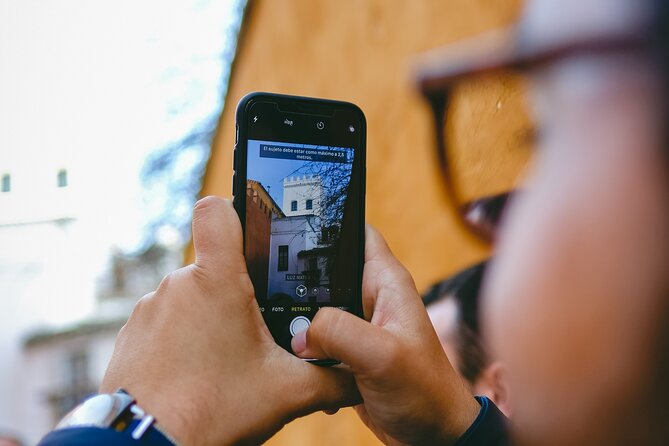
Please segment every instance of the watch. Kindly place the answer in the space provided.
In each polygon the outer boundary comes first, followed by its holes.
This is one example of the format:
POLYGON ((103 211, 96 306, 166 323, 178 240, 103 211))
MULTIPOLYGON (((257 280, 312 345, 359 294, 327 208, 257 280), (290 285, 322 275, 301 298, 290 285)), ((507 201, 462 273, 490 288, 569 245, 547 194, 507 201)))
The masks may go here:
POLYGON ((96 427, 129 433, 133 439, 139 440, 146 436, 154 437, 162 444, 173 446, 178 446, 178 443, 158 426, 155 418, 144 411, 130 394, 123 389, 119 389, 114 394, 99 394, 88 399, 76 407, 63 418, 54 429, 55 431, 75 427, 96 427))

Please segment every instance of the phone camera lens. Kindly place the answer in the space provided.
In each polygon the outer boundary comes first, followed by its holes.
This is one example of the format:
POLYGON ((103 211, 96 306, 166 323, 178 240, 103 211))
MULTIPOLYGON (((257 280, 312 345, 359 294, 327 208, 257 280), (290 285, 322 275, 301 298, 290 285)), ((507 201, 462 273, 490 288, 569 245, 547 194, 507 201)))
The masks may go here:
POLYGON ((355 131, 355 127, 353 125, 349 125, 348 129, 350 133, 354 133, 355 131))

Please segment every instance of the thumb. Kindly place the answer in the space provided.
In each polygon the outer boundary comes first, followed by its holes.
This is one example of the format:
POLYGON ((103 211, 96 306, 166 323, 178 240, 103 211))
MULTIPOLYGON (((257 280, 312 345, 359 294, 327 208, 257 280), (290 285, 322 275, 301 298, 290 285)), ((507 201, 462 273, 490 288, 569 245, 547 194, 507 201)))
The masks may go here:
POLYGON ((327 307, 319 310, 307 331, 296 334, 292 340, 292 347, 295 354, 299 357, 313 359, 335 359, 348 365, 352 370, 354 374, 363 373, 371 366, 377 364, 388 356, 395 344, 390 333, 350 313, 334 308, 327 307))
POLYGON ((316 367, 310 364, 300 364, 305 374, 300 381, 304 384, 303 390, 296 395, 300 402, 297 406, 297 416, 302 416, 319 410, 323 410, 329 413, 335 413, 339 408, 353 406, 362 402, 354 377, 350 370, 342 367, 316 367))
POLYGON ((243 252, 242 230, 239 218, 230 201, 213 196, 208 196, 198 201, 194 207, 192 229, 196 264, 207 269, 219 269, 223 267, 232 267, 236 270, 245 271, 243 252))
POLYGON ((403 298, 402 293, 416 294, 417 292, 413 279, 408 271, 393 254, 383 237, 375 228, 368 224, 366 227, 365 238, 365 260, 363 278, 363 298, 366 305, 374 303, 379 293, 382 289, 391 287, 403 292, 397 293, 397 298, 403 298))
POLYGON ((365 318, 371 321, 373 325, 386 326, 398 324, 402 325, 411 316, 415 317, 419 313, 424 312, 424 306, 417 291, 414 281, 407 269, 394 256, 380 233, 371 226, 367 224, 365 238, 365 261, 362 284, 362 301, 365 318))

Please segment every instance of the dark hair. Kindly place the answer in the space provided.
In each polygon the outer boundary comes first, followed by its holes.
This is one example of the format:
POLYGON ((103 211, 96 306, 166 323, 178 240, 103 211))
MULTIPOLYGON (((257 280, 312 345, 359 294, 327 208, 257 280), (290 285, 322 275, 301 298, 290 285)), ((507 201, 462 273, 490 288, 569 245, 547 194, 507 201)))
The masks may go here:
MULTIPOLYGON (((664 79, 669 79, 669 3, 665 0, 652 0, 649 2, 652 9, 651 35, 653 48, 659 68, 664 79)), ((664 104, 663 114, 669 115, 669 82, 665 81, 663 86, 664 104)), ((665 145, 664 154, 669 162, 669 129, 665 126, 664 131, 665 145)))
POLYGON ((486 261, 468 268, 445 280, 433 286, 423 297, 424 304, 428 306, 449 298, 455 299, 458 311, 455 339, 456 349, 458 357, 458 366, 460 374, 472 384, 477 380, 481 373, 489 364, 489 357, 481 341, 479 322, 479 298, 482 281, 488 262, 486 261))
MULTIPOLYGON (((654 358, 656 362, 652 364, 651 373, 647 380, 647 389, 639 400, 637 408, 627 409, 625 414, 627 423, 638 428, 628 436, 635 435, 635 443, 648 445, 665 444, 669 435, 669 425, 665 422, 667 414, 666 400, 669 396, 669 317, 669 296, 665 296, 662 307, 657 310, 663 314, 664 323, 657 329, 655 342, 653 346, 655 353, 654 358), (630 416, 634 413, 634 419, 630 416)), ((663 90, 661 94, 664 100, 663 111, 665 121, 669 115, 669 2, 665 0, 649 0, 649 5, 652 11, 652 21, 650 29, 652 50, 661 75, 664 80, 663 90)), ((663 129, 664 146, 663 153, 669 169, 669 126, 665 125, 663 129)))

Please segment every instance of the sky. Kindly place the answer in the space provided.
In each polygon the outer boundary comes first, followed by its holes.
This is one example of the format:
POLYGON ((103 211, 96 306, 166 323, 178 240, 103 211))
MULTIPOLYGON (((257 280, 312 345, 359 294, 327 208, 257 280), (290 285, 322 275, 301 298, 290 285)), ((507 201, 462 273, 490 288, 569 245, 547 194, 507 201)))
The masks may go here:
MULTIPOLYGON (((0 193, 0 391, 0 422, 34 436, 48 425, 49 410, 32 412, 42 388, 51 388, 57 381, 27 382, 44 368, 31 365, 23 349, 26 337, 37 330, 71 328, 91 319, 126 316, 128 308, 98 297, 101 291, 98 281, 108 273, 112 254, 116 251, 134 252, 143 240, 143 231, 154 210, 139 177, 147 156, 188 135, 195 128, 217 116, 221 110, 241 0, 0 0, 0 174, 12 174, 12 191, 0 193), (55 172, 67 168, 68 187, 56 188, 55 172)), ((74 345, 60 343, 48 363, 57 369, 68 356, 70 347, 82 348, 79 342, 74 345)), ((106 363, 103 353, 96 351, 91 360, 91 379, 100 379, 97 362, 106 363)), ((183 241, 174 230, 158 238, 178 250, 183 241)), ((183 156, 178 170, 186 171, 196 160, 183 156)))
MULTIPOLYGON (((60 164, 68 169, 70 183, 79 193, 81 220, 90 222, 88 230, 108 245, 130 251, 141 241, 141 230, 149 217, 140 179, 140 172, 147 155, 187 135, 190 130, 218 113, 221 109, 231 43, 240 0, 0 0, 0 162, 13 165, 60 164)), ((184 158, 182 162, 185 170, 196 160, 184 158)), ((39 199, 28 205, 41 206, 39 199)))
MULTIPOLYGON (((57 381, 27 382, 44 367, 31 365, 23 349, 26 337, 37 330, 71 328, 87 320, 127 315, 128 308, 98 297, 102 291, 99 280, 108 274, 112 254, 116 251, 134 252, 143 240, 145 227, 154 210, 139 177, 147 156, 188 135, 194 129, 216 117, 221 111, 241 0, 0 0, 0 174, 12 174, 12 191, 0 194, 0 396, 0 423, 22 430, 35 444, 34 436, 48 425, 49 410, 31 411, 42 389, 52 387, 57 381), (65 168, 69 175, 67 188, 56 188, 56 171, 65 168), (57 218, 73 217, 66 222, 57 218)), ((58 367, 69 355, 68 349, 82 346, 61 343, 49 360, 50 367, 58 367)), ((98 350, 91 358, 91 379, 97 380, 106 360, 98 350)), ((183 241, 175 232, 162 234, 159 240, 178 249, 183 241)), ((184 156, 179 167, 185 172, 196 160, 184 156)))
POLYGON ((254 140, 249 140, 249 148, 247 156, 247 175, 248 179, 259 181, 268 191, 279 207, 283 207, 283 180, 287 177, 308 174, 303 168, 309 163, 302 160, 260 157, 260 148, 261 144, 317 149, 325 151, 339 151, 343 150, 352 154, 351 149, 303 144, 293 144, 282 142, 277 142, 254 140))

